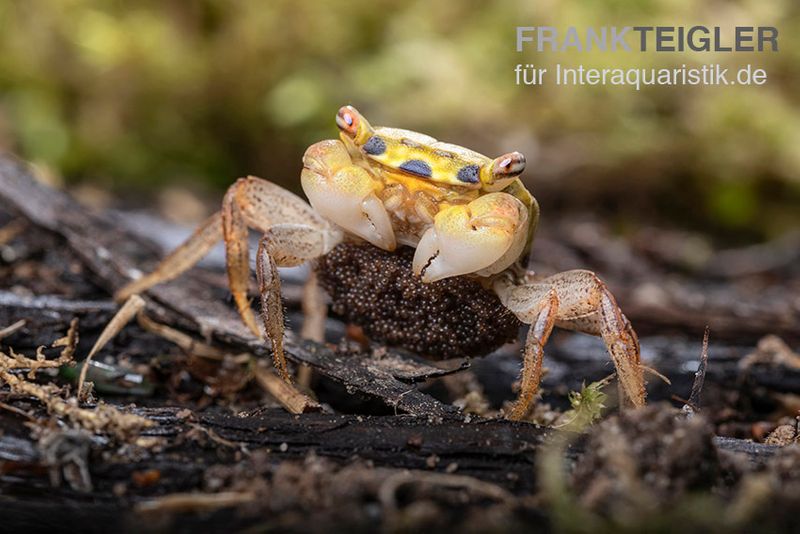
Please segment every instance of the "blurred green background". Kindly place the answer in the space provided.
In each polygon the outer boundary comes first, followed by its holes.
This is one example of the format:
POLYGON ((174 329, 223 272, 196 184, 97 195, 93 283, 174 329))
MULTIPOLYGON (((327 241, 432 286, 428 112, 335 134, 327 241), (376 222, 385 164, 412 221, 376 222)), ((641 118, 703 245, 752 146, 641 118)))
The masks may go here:
POLYGON ((530 156, 525 180, 543 205, 543 216, 563 217, 589 212, 620 227, 656 223, 703 231, 726 243, 756 240, 778 235, 800 224, 800 5, 794 0, 709 1, 669 0, 570 2, 557 1, 437 2, 400 0, 306 1, 154 1, 29 0, 0 2, 0 149, 13 151, 36 163, 47 175, 71 185, 90 183, 111 190, 117 198, 142 198, 179 183, 213 199, 239 175, 256 174, 298 190, 301 154, 310 143, 337 135, 333 117, 340 104, 354 103, 372 122, 418 130, 493 155, 516 149, 530 156), (515 26, 595 27, 625 24, 778 26, 780 53, 645 53, 516 53, 515 26), (519 62, 552 67, 558 61, 565 66, 624 67, 674 66, 719 62, 734 69, 749 63, 767 70, 770 81, 763 87, 620 87, 515 86, 513 68, 519 62))

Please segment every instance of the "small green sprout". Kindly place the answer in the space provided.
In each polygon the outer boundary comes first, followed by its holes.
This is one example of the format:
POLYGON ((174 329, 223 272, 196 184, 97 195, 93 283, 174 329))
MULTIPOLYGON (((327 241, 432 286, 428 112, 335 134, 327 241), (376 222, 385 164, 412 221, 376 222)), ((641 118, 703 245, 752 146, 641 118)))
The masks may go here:
POLYGON ((580 392, 569 392, 569 399, 572 409, 564 413, 559 420, 561 423, 556 425, 556 428, 577 432, 581 432, 598 419, 602 415, 608 395, 601 390, 610 382, 614 376, 613 374, 603 379, 589 384, 588 386, 583 384, 580 392))

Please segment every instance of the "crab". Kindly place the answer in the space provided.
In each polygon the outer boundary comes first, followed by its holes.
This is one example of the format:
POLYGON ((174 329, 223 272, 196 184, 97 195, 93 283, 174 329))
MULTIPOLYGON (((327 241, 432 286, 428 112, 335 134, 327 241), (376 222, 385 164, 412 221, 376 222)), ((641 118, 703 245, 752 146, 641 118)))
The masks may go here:
MULTIPOLYGON (((229 286, 242 321, 254 333, 271 343, 275 366, 283 378, 290 382, 283 347, 284 321, 278 268, 322 260, 339 246, 356 242, 388 254, 412 247, 410 266, 415 283, 426 285, 452 279, 468 279, 472 291, 487 292, 520 321, 530 326, 523 348, 523 364, 519 395, 506 417, 521 420, 533 404, 541 379, 544 346, 555 326, 602 337, 615 366, 622 406, 635 408, 645 404, 645 384, 637 336, 609 289, 592 271, 572 270, 544 277, 525 270, 523 263, 528 257, 539 215, 538 204, 519 178, 527 163, 521 152, 510 152, 494 159, 413 131, 373 126, 352 106, 343 106, 335 116, 340 139, 319 141, 306 149, 300 183, 309 202, 264 179, 251 176, 237 180, 225 194, 221 210, 205 221, 192 236, 161 262, 154 271, 128 284, 116 296, 121 299, 177 277, 201 259, 222 237, 225 244, 229 286), (256 256, 256 272, 262 307, 263 335, 247 295, 250 274, 248 228, 262 233, 256 256)), ((425 330, 425 323, 412 327, 425 330)))

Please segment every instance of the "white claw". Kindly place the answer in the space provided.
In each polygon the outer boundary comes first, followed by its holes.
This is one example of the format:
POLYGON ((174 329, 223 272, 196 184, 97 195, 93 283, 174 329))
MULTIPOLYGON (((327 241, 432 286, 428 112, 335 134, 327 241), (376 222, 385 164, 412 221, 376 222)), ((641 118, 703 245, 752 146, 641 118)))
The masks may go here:
POLYGON ((519 200, 504 193, 492 193, 463 206, 455 206, 442 210, 436 215, 434 225, 425 232, 417 246, 413 262, 413 269, 416 274, 421 275, 424 282, 430 282, 450 277, 490 270, 490 274, 506 268, 519 254, 517 241, 524 246, 526 214, 519 200))
POLYGON ((349 232, 356 235, 380 248, 391 251, 396 248, 396 239, 389 215, 380 200, 372 190, 371 182, 367 176, 361 176, 364 170, 352 168, 328 178, 307 168, 302 173, 302 184, 309 201, 317 213, 349 232))
POLYGON ((439 277, 433 278, 434 274, 439 275, 441 269, 440 262, 434 265, 434 261, 438 256, 440 251, 439 248, 438 237, 435 228, 429 228, 423 235, 416 247, 412 265, 413 273, 419 276, 422 275, 423 281, 428 282, 440 279, 439 277))
POLYGON ((397 247, 394 230, 388 213, 380 199, 372 192, 362 203, 362 215, 357 223, 360 231, 355 231, 359 236, 365 239, 374 245, 385 250, 392 251, 397 247))
POLYGON ((415 274, 421 275, 423 282, 431 282, 451 277, 477 272, 493 264, 507 251, 511 244, 511 236, 501 236, 495 239, 480 239, 484 236, 477 235, 480 231, 469 230, 473 235, 441 237, 435 228, 431 228, 425 232, 416 249, 412 267, 415 274))

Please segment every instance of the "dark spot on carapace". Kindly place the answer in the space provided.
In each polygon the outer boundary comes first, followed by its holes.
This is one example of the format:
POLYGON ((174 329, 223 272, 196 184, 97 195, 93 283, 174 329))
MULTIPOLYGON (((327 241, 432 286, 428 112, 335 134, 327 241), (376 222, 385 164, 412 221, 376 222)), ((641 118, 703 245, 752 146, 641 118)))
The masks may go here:
POLYGON ((460 182, 473 184, 479 182, 479 176, 480 170, 477 165, 468 165, 463 167, 459 170, 457 174, 457 178, 460 182))
POLYGON ((404 171, 418 176, 427 178, 431 178, 432 174, 431 168, 426 162, 419 160, 408 160, 400 165, 399 168, 404 171))
POLYGON ((420 146, 418 143, 407 138, 403 138, 402 140, 401 138, 401 144, 402 144, 409 147, 415 148, 419 148, 420 146))
POLYGON ((386 150, 386 144, 382 138, 374 134, 364 145, 364 150, 367 154, 376 156, 383 154, 386 150))

